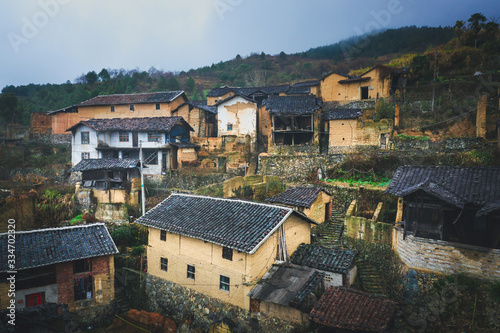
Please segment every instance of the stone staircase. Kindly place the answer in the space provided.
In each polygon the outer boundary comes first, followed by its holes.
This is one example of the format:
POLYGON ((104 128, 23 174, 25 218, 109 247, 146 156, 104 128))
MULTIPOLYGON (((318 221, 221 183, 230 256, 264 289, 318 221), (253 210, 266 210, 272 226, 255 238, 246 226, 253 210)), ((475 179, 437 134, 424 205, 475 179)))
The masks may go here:
POLYGON ((358 279, 363 290, 371 294, 384 295, 383 288, 381 284, 383 277, 377 272, 376 268, 361 258, 356 258, 356 264, 358 271, 358 279))
POLYGON ((329 248, 336 249, 342 249, 342 237, 344 229, 344 216, 339 212, 334 210, 332 213, 332 218, 319 226, 318 225, 317 232, 318 236, 316 240, 316 244, 329 248))
POLYGON ((127 313, 130 309, 130 305, 125 295, 125 290, 127 287, 127 278, 125 274, 120 270, 115 270, 115 300, 119 313, 127 313))

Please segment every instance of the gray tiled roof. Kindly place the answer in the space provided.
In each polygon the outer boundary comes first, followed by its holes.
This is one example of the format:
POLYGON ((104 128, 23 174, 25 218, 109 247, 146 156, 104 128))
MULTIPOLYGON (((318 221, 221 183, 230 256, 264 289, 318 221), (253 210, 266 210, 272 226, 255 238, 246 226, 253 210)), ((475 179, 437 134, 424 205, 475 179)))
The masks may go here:
MULTIPOLYGON (((286 219, 289 215, 295 212, 291 208, 273 205, 233 199, 218 198, 174 193, 166 199, 137 220, 139 224, 202 240, 248 253, 253 254, 260 246, 286 219)), ((316 223, 301 214, 295 213, 308 223, 316 223)))
POLYGON ((312 114, 316 111, 320 109, 321 104, 321 100, 312 95, 299 96, 269 96, 263 103, 266 107, 270 114, 277 115, 303 115, 312 114))
POLYGON ((500 201, 500 167, 471 167, 433 166, 401 166, 396 171, 386 191, 386 192, 399 196, 405 196, 418 190, 422 190, 438 197, 443 200, 458 206, 462 206, 466 204, 472 204, 477 206, 481 206, 500 201))
POLYGON ((276 203, 309 208, 314 202, 317 198, 321 191, 327 192, 322 189, 317 187, 294 187, 296 188, 291 188, 279 194, 269 198, 265 200, 272 203, 276 203))
POLYGON ((310 80, 308 81, 298 82, 292 85, 292 87, 307 87, 316 86, 320 85, 320 80, 310 80))
POLYGON ((186 127, 191 131, 193 131, 192 127, 181 117, 177 116, 173 117, 150 117, 128 118, 120 118, 98 119, 95 118, 84 121, 82 121, 66 130, 71 131, 81 125, 85 125, 98 131, 117 131, 121 130, 128 131, 160 131, 167 132, 171 130, 174 125, 180 124, 186 127))
POLYGON ((225 86, 217 88, 211 89, 206 96, 211 97, 218 97, 226 94, 230 92, 248 97, 249 96, 258 92, 265 94, 274 94, 285 93, 289 91, 291 85, 286 84, 274 86, 254 87, 231 87, 225 86))
POLYGON ((184 93, 184 91, 164 91, 162 92, 143 93, 131 94, 124 94, 102 95, 93 98, 75 105, 76 106, 85 106, 108 105, 133 104, 150 103, 160 103, 171 102, 176 98, 184 93))
POLYGON ((347 274, 354 264, 356 252, 348 250, 335 250, 311 244, 301 244, 292 255, 290 259, 293 264, 315 268, 320 270, 343 274, 347 274))
POLYGON ((273 265, 259 283, 249 292, 248 296, 252 299, 278 304, 285 306, 289 306, 299 307, 305 299, 323 279, 326 273, 322 273, 308 267, 286 263, 282 265, 273 265))
POLYGON ((189 104, 190 105, 199 109, 215 114, 217 114, 217 107, 216 107, 213 105, 207 105, 207 101, 190 101, 189 104))
POLYGON ((55 228, 42 229, 30 231, 21 231, 15 233, 15 244, 16 266, 14 270, 8 264, 8 233, 0 234, 0 251, 1 261, 0 272, 15 270, 20 270, 43 266, 82 259, 116 254, 118 251, 107 229, 103 223, 96 223, 94 224, 55 228))
POLYGON ((108 170, 127 169, 140 168, 140 161, 137 159, 127 159, 111 158, 106 159, 83 159, 70 170, 70 172, 82 171, 99 170, 108 170))

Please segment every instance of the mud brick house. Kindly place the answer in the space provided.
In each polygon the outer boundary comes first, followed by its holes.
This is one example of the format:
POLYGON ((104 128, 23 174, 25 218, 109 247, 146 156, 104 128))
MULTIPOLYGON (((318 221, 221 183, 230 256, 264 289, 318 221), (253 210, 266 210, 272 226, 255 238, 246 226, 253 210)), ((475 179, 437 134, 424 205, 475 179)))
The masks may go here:
POLYGON ((198 137, 202 138, 207 137, 217 137, 217 108, 213 105, 207 105, 207 101, 190 101, 183 103, 171 112, 171 116, 182 116, 186 121, 194 130, 191 137, 198 137))
POLYGON ((392 328, 393 317, 398 304, 384 297, 372 295, 356 290, 344 287, 333 287, 326 290, 313 309, 310 314, 310 318, 315 322, 325 327, 328 331, 332 330, 342 332, 390 332, 392 328))
POLYGON ((257 138, 257 103, 252 99, 240 94, 235 94, 227 98, 216 103, 215 106, 217 109, 217 133, 218 137, 226 137, 231 136, 250 143, 250 147, 252 151, 256 149, 255 145, 257 138))
POLYGON ((251 299, 250 304, 250 311, 255 312, 260 312, 271 317, 276 317, 288 321, 304 324, 309 321, 308 315, 311 310, 317 301, 316 294, 322 294, 324 291, 324 286, 323 279, 326 273, 322 273, 308 267, 294 265, 289 263, 276 264, 267 272, 259 283, 252 289, 248 295, 251 299))
POLYGON ((143 159, 146 166, 145 173, 152 175, 159 175, 171 169, 182 167, 182 163, 197 160, 196 145, 190 143, 190 133, 194 129, 181 117, 148 117, 146 118, 124 118, 102 119, 91 119, 80 122, 67 130, 72 133, 72 162, 74 166, 83 159, 94 158, 124 158, 139 159, 140 145, 143 149, 143 159))
POLYGON ((10 275, 8 271, 16 271, 15 296, 16 309, 21 309, 49 303, 67 304, 72 311, 91 306, 109 304, 114 298, 114 256, 118 251, 111 237, 103 223, 15 232, 15 267, 10 266, 8 247, 9 233, 0 234, 1 249, 6 249, 1 252, 0 274, 2 278, 0 285, 0 306, 5 309, 11 300, 8 296, 9 285, 6 279, 10 275))
MULTIPOLYGON (((71 127, 82 121, 94 118, 123 118, 146 117, 167 117, 171 115, 171 111, 175 109, 181 104, 188 100, 183 91, 165 91, 149 93, 127 94, 101 95, 74 105, 47 113, 51 118, 51 131, 53 135, 67 135, 66 129, 71 127)), ((37 125, 32 123, 32 127, 37 125)))
POLYGON ((423 269, 448 274, 461 272, 480 276, 487 279, 498 280, 500 276, 498 269, 500 265, 500 167, 470 167, 424 166, 403 166, 398 168, 386 192, 398 196, 397 226, 394 231, 393 245, 405 264, 416 269, 423 269))
POLYGON ((98 220, 103 221, 115 221, 126 220, 127 215, 126 205, 138 205, 139 201, 141 185, 140 180, 140 161, 136 159, 120 159, 113 158, 109 159, 86 159, 82 160, 69 171, 79 173, 79 182, 76 183, 75 196, 75 201, 85 210, 96 202, 95 215, 98 220))
POLYGON ((303 146, 301 145, 319 146, 320 116, 321 100, 312 95, 298 95, 296 96, 271 96, 264 100, 263 105, 259 113, 260 119, 260 129, 265 145, 267 144, 269 151, 274 146, 303 146))
POLYGON ((328 135, 328 144, 329 152, 334 152, 340 150, 357 146, 376 146, 382 149, 386 149, 388 144, 388 140, 393 129, 393 119, 381 119, 378 123, 363 116, 363 110, 355 108, 349 109, 339 107, 338 102, 324 102, 322 109, 322 113, 324 117, 326 128, 328 135))
POLYGON ((162 279, 171 281, 202 293, 248 310, 250 306, 250 298, 246 295, 250 292, 253 283, 262 277, 276 259, 283 261, 302 243, 310 243, 310 224, 316 223, 292 208, 240 200, 181 194, 173 194, 135 222, 149 227, 149 236, 147 252, 149 274, 162 279))
POLYGON ((407 70, 379 65, 372 68, 366 72, 358 76, 344 74, 333 72, 323 77, 320 86, 321 96, 324 102, 329 101, 335 101, 343 104, 358 100, 362 100, 384 98, 390 97, 398 92, 402 92, 405 87, 406 83, 407 70))
POLYGON ((265 200, 274 204, 280 204, 288 206, 304 214, 318 223, 323 223, 331 218, 332 210, 332 198, 330 194, 323 189, 316 187, 297 187, 288 189, 277 195, 265 200))
POLYGON ((349 286, 353 284, 357 273, 357 268, 354 263, 356 252, 348 250, 335 250, 312 244, 301 244, 293 254, 290 259, 292 264, 313 268, 321 272, 325 273, 324 281, 325 287, 340 286, 349 286))

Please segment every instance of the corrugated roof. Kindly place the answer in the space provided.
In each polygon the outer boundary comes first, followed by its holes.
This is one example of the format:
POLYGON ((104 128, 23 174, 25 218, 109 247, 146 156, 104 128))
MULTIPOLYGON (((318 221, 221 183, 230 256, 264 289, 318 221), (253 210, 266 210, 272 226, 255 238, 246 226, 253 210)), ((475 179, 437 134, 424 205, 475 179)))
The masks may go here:
POLYGON ((87 100, 75 105, 76 107, 83 106, 113 105, 130 104, 158 103, 171 102, 180 96, 184 94, 184 91, 180 90, 178 91, 169 91, 146 93, 126 94, 101 95, 88 100, 87 100))
POLYGON ((306 95, 304 96, 301 95, 297 96, 269 96, 263 103, 270 114, 277 115, 301 115, 312 114, 316 111, 320 109, 321 104, 321 100, 312 95, 306 95))
POLYGON ((121 118, 99 119, 94 118, 84 121, 82 121, 68 129, 65 131, 71 131, 81 125, 85 125, 98 131, 117 131, 121 130, 128 131, 156 131, 167 132, 171 130, 174 125, 180 124, 186 127, 191 131, 194 131, 190 125, 180 116, 176 116, 174 117, 150 117, 128 118, 121 118))
POLYGON ((478 206, 483 206, 487 204, 500 201, 500 167, 485 167, 487 166, 476 167, 431 166, 401 166, 396 171, 386 191, 386 192, 399 196, 405 196, 418 190, 423 190, 438 197, 443 200, 452 204, 462 206, 466 204, 472 204, 478 206))
POLYGON ((294 187, 296 188, 291 188, 281 193, 267 199, 265 200, 272 203, 276 203, 295 206, 301 207, 305 207, 310 208, 318 196, 321 191, 328 193, 322 189, 318 187, 294 187))
POLYGON ((108 170, 127 169, 140 168, 140 161, 137 159, 127 159, 111 158, 106 159, 83 159, 70 170, 70 172, 84 171, 97 170, 108 170))
POLYGON ((290 258, 291 262, 297 265, 306 266, 317 269, 342 274, 347 274, 354 264, 356 252, 348 250, 335 250, 312 244, 301 244, 295 251, 290 258))
POLYGON ((20 270, 50 265, 58 263, 119 253, 106 227, 103 223, 96 223, 94 224, 44 229, 29 231, 19 231, 15 233, 15 252, 16 258, 14 267, 9 266, 8 257, 8 233, 0 234, 0 251, 1 261, 0 272, 20 270))
MULTIPOLYGON (((283 223, 290 214, 294 213, 293 209, 286 207, 240 200, 173 193, 166 199, 137 220, 139 224, 206 241, 247 253, 253 254, 268 237, 283 223)), ((302 215, 296 214, 306 221, 313 224, 315 222, 302 215)))
POLYGON ((310 318, 315 322, 325 326, 356 331, 385 332, 389 325, 398 304, 384 297, 372 295, 346 287, 332 287, 327 289, 313 309, 310 314, 310 318))

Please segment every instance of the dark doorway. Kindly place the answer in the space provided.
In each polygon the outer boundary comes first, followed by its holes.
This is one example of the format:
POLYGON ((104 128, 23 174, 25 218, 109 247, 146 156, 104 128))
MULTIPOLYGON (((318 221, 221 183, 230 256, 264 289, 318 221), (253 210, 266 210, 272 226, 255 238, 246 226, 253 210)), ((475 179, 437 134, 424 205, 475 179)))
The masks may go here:
POLYGON ((361 87, 361 97, 362 101, 364 99, 368 99, 369 97, 368 98, 368 93, 369 87, 365 86, 367 87, 361 87))
POLYGON ((133 147, 138 147, 138 132, 132 132, 132 139, 133 147))

